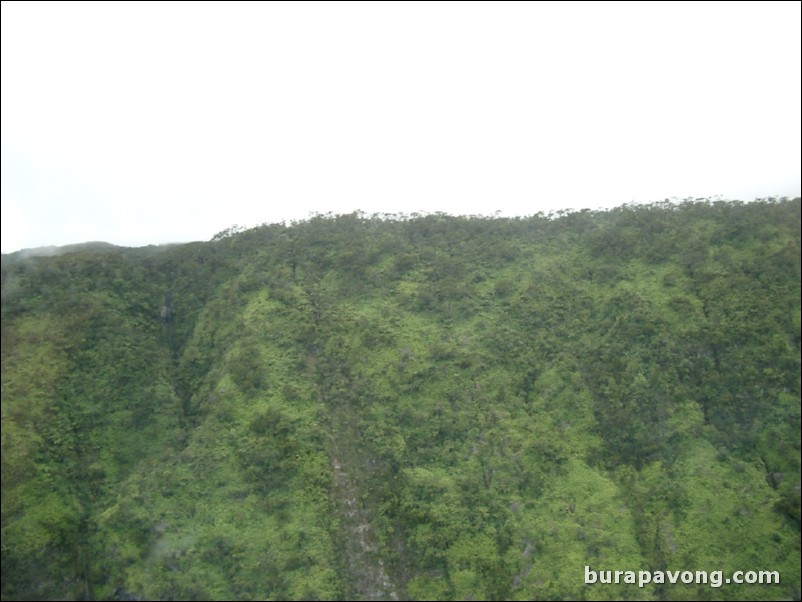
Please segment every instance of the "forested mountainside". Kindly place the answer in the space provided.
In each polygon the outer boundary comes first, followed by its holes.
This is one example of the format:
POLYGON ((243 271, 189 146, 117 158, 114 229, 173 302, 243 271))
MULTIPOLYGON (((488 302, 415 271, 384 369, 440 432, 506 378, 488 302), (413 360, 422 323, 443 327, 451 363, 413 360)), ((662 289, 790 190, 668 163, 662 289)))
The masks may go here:
POLYGON ((317 216, 305 222, 221 233, 211 242, 133 249, 89 245, 52 257, 2 257, 2 599, 488 599, 799 600, 800 583, 800 199, 749 202, 691 201, 515 219, 426 216, 317 216), (585 565, 595 570, 632 570, 779 571, 779 585, 584 584, 585 565))

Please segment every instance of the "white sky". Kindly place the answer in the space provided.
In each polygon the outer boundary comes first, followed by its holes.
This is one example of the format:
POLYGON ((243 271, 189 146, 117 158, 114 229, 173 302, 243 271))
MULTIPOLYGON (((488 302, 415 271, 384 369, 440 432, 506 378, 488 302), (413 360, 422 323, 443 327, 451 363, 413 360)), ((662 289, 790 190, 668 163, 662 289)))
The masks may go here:
POLYGON ((2 2, 2 250, 95 240, 130 246, 207 239, 226 227, 305 218, 311 213, 443 211, 456 214, 526 215, 560 208, 609 207, 629 202, 718 195, 741 199, 800 195, 800 53, 800 3, 662 3, 429 3, 33 3, 2 2))

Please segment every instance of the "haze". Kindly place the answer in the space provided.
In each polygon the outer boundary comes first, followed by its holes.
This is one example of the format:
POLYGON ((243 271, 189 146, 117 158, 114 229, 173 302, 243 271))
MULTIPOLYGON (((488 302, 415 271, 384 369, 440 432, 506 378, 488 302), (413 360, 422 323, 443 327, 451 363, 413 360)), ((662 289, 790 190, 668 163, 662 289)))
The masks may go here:
POLYGON ((380 212, 525 215, 564 208, 596 208, 673 198, 712 196, 731 199, 800 195, 800 21, 800 2, 715 3, 233 3, 38 3, 2 2, 2 251, 96 240, 131 246, 207 239, 229 226, 302 219, 311 213, 380 212))

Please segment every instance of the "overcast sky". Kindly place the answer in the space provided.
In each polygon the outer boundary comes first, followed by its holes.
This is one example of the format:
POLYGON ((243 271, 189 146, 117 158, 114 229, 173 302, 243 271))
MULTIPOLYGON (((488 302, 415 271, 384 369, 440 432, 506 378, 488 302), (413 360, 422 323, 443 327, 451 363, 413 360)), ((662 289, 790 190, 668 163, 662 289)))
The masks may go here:
POLYGON ((609 207, 625 203, 717 195, 740 199, 800 195, 800 53, 800 3, 644 3, 431 3, 71 3, 3 2, 2 16, 2 250, 95 240, 130 246, 207 239, 227 227, 306 218, 311 213, 444 211, 452 214, 525 215, 562 208, 609 207))

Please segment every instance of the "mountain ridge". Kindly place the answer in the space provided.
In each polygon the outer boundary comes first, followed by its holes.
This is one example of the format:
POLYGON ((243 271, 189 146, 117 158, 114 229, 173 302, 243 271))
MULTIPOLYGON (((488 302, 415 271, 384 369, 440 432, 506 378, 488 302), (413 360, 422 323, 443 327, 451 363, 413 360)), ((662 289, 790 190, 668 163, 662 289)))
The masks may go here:
POLYGON ((783 599, 799 595, 799 199, 748 203, 697 201, 519 218, 472 218, 435 215, 379 220, 356 213, 230 232, 209 242, 181 244, 159 249, 85 248, 57 256, 21 260, 2 255, 3 429, 3 598, 143 599, 282 599, 364 597, 535 599, 783 599), (775 586, 584 586, 584 565, 599 569, 780 570, 784 581, 775 586))

